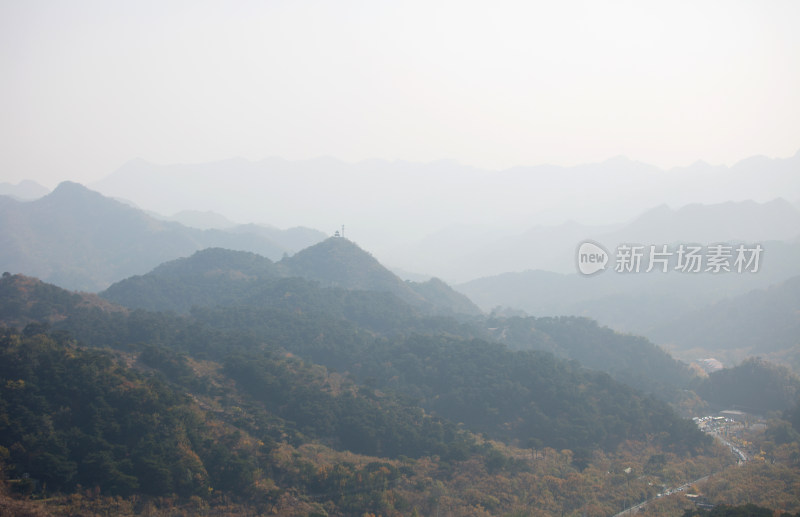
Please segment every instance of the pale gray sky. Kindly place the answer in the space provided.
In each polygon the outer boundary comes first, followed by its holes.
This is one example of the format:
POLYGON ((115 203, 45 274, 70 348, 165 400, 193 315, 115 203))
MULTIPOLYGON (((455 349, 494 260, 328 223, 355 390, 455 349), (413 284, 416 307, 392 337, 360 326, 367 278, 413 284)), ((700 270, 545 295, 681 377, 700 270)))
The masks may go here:
POLYGON ((450 159, 488 169, 544 163, 575 165, 620 155, 666 168, 702 161, 729 165, 749 156, 791 157, 800 147, 800 1, 489 1, 218 1, 0 1, 0 181, 36 180, 49 187, 66 178, 90 184, 136 156, 157 163, 192 163, 235 157, 257 160, 271 155, 295 160, 329 155, 349 162, 375 158, 423 161, 450 159))

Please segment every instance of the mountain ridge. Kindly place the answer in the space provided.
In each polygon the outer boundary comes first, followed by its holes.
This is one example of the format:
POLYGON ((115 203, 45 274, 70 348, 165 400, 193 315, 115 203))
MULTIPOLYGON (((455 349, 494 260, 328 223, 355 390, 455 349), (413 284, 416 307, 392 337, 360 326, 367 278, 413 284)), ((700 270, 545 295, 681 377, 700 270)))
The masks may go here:
POLYGON ((382 292, 390 293, 403 302, 425 313, 456 315, 477 315, 482 312, 466 297, 439 280, 432 280, 422 283, 403 281, 377 261, 373 256, 350 241, 341 237, 331 237, 276 263, 254 253, 217 248, 201 250, 190 256, 163 263, 145 275, 131 277, 111 285, 102 295, 116 301, 150 309, 188 310, 195 303, 202 304, 214 299, 216 291, 221 300, 233 295, 234 291, 243 289, 255 292, 263 286, 259 282, 295 277, 320 284, 321 288, 342 288, 348 290, 382 292), (155 299, 173 300, 171 305, 155 306, 146 301, 155 299), (173 297, 174 292, 180 293, 182 300, 173 297))
POLYGON ((574 254, 578 245, 585 240, 590 239, 605 245, 610 249, 622 243, 635 243, 645 245, 672 244, 678 242, 694 243, 791 241, 800 236, 800 209, 784 198, 776 198, 765 202, 744 201, 709 204, 687 204, 674 209, 664 202, 648 208, 624 223, 606 225, 578 223, 573 218, 557 225, 538 225, 513 231, 507 228, 496 229, 482 225, 457 225, 435 232, 413 244, 393 250, 397 262, 411 264, 417 271, 447 271, 445 279, 454 284, 461 284, 477 279, 510 272, 540 269, 563 273, 574 272, 574 254))
POLYGON ((158 220, 138 209, 100 194, 74 182, 63 182, 49 194, 36 200, 22 202, 0 195, 0 261, 8 271, 29 274, 68 288, 89 291, 100 291, 115 281, 137 274, 141 274, 168 260, 188 255, 197 250, 214 246, 254 251, 276 259, 295 250, 289 245, 315 240, 315 231, 302 229, 287 232, 267 230, 259 233, 250 228, 228 231, 189 228, 178 223, 158 220), (266 233, 280 237, 281 245, 269 238, 266 233))
POLYGON ((351 164, 336 159, 292 161, 274 158, 257 161, 241 160, 169 165, 130 163, 91 186, 108 195, 128 197, 144 208, 161 213, 173 213, 179 210, 213 210, 237 220, 266 220, 281 226, 300 225, 333 230, 344 222, 353 230, 350 235, 386 262, 401 269, 423 271, 450 281, 469 279, 449 277, 445 268, 412 267, 404 261, 389 259, 400 243, 412 243, 429 233, 455 224, 484 225, 507 228, 533 222, 554 224, 571 219, 607 225, 628 220, 659 204, 682 206, 692 203, 714 204, 730 200, 753 199, 761 203, 781 196, 791 200, 800 199, 800 185, 796 180, 800 155, 757 162, 743 161, 728 168, 694 164, 684 168, 663 170, 629 160, 616 159, 567 167, 545 166, 520 167, 493 172, 448 162, 425 163, 371 160, 351 164), (626 185, 626 189, 609 189, 609 185, 626 185), (476 196, 463 196, 468 192, 481 193, 476 196))
POLYGON ((0 183, 0 195, 11 197, 21 201, 25 201, 37 199, 49 193, 51 190, 32 180, 23 180, 16 184, 5 182, 0 183))
POLYGON ((704 353, 718 358, 731 365, 749 356, 761 356, 777 362, 791 365, 794 370, 800 372, 800 355, 797 351, 800 338, 800 276, 796 276, 764 288, 752 290, 737 296, 728 297, 693 311, 682 314, 651 331, 651 338, 677 354, 683 355, 704 353))
MULTIPOLYGON (((116 312, 100 309, 94 312, 81 307, 74 295, 50 284, 37 303, 50 304, 66 317, 54 323, 53 330, 63 341, 67 330, 84 346, 149 351, 153 346, 162 348, 166 355, 187 354, 196 359, 224 361, 227 372, 239 377, 240 387, 281 412, 281 416, 297 415, 311 433, 324 435, 332 433, 323 422, 334 415, 314 405, 286 404, 272 399, 276 375, 283 370, 273 360, 292 361, 292 356, 354 375, 354 379, 386 391, 385 395, 370 400, 389 402, 388 393, 405 394, 405 401, 424 397, 420 406, 438 418, 466 423, 471 428, 507 440, 526 440, 535 437, 560 448, 580 445, 614 448, 631 435, 643 439, 657 428, 656 419, 667 426, 658 440, 672 450, 690 452, 704 448, 709 442, 691 422, 679 418, 665 403, 616 381, 604 373, 585 369, 576 362, 559 359, 545 351, 513 351, 501 344, 437 332, 419 334, 410 329, 380 336, 326 316, 274 310, 261 304, 202 310, 186 315, 140 311, 116 312), (561 403, 574 405, 589 413, 563 413, 561 403), (589 425, 586 417, 590 412, 597 425, 589 425), (578 385, 590 386, 587 392, 574 389, 578 385), (260 363, 269 369, 259 373, 260 363), (620 397, 631 404, 619 404, 620 397)), ((400 455, 405 442, 390 442, 363 435, 367 441, 349 443, 363 452, 391 451, 400 455)), ((12 304, 24 291, 12 288, 8 299, 18 313, 12 314, 0 307, 0 322, 26 315, 35 316, 35 305, 12 304)), ((11 275, 0 278, 0 287, 17 286, 26 279, 11 275)), ((26 335, 34 335, 48 329, 29 324, 26 335)), ((304 390, 298 387, 280 396, 303 397, 304 390)), ((343 421, 340 432, 351 434, 343 421)), ((374 425, 368 420, 355 426, 374 425)), ((306 370, 313 366, 300 361, 306 370)))
MULTIPOLYGON (((729 297, 738 296, 782 282, 797 275, 797 265, 800 260, 800 239, 788 242, 772 241, 762 243, 763 248, 761 269, 756 273, 726 273, 718 275, 710 273, 687 274, 674 271, 631 274, 623 274, 613 271, 613 265, 606 272, 590 277, 585 277, 576 273, 560 273, 538 270, 505 273, 454 285, 455 289, 465 294, 486 312, 498 307, 522 310, 534 316, 580 315, 589 317, 616 330, 644 335, 658 342, 652 332, 684 314, 702 308, 729 297)), ((570 257, 574 266, 574 248, 570 257)))

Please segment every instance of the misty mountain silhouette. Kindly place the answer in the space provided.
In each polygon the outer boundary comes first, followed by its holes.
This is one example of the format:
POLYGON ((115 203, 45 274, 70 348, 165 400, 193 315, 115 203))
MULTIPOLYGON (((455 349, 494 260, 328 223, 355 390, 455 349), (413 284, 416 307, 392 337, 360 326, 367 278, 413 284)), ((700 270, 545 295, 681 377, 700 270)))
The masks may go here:
MULTIPOLYGON (((617 274, 610 270, 590 278, 578 275, 537 270, 509 273, 478 279, 455 286, 486 311, 496 307, 520 309, 534 316, 582 315, 591 318, 618 331, 629 332, 645 336, 656 343, 684 349, 691 343, 698 344, 700 339, 690 338, 681 328, 691 328, 704 318, 709 320, 700 326, 698 335, 705 335, 707 346, 724 349, 728 346, 714 344, 716 339, 709 330, 702 330, 705 324, 720 327, 724 317, 713 313, 727 307, 723 302, 726 298, 740 299, 738 311, 746 315, 745 305, 751 292, 784 282, 797 275, 797 265, 800 261, 800 238, 789 242, 777 241, 764 241, 762 269, 757 273, 695 274, 663 273, 617 274), (686 346, 680 341, 686 337, 686 346)), ((755 340, 753 332, 743 332, 731 342, 742 342, 746 335, 755 340)), ((791 316, 781 309, 775 313, 791 316)), ((756 346, 753 341, 742 347, 756 346)), ((750 319, 743 317, 741 324, 750 319)), ((787 321, 797 320, 795 315, 787 321)), ((773 321, 765 316, 764 321, 773 321)))
POLYGON ((0 196, 8 196, 18 200, 32 200, 37 199, 49 193, 49 189, 32 180, 24 180, 15 185, 7 182, 0 183, 0 196))
POLYGON ((220 248, 207 248, 196 252, 189 257, 176 259, 162 264, 152 270, 149 274, 160 277, 188 277, 203 276, 207 277, 222 276, 241 280, 271 278, 279 276, 275 263, 267 258, 252 252, 238 251, 220 248))
POLYGON ((645 244, 683 242, 708 243, 732 241, 750 242, 776 240, 790 240, 800 235, 800 210, 784 199, 780 198, 764 203, 757 203, 751 200, 739 202, 728 202, 710 205, 692 204, 675 209, 662 205, 647 211, 619 231, 603 236, 610 242, 637 242, 645 244))
POLYGON ((731 363, 738 362, 747 356, 771 356, 783 363, 788 363, 796 370, 800 365, 800 353, 797 349, 800 333, 800 275, 770 287, 751 291, 741 295, 724 299, 700 309, 685 313, 654 329, 650 334, 653 341, 669 346, 671 350, 683 352, 704 350, 710 355, 731 363))
POLYGON ((538 268, 552 270, 561 262, 551 255, 534 264, 527 255, 515 262, 513 241, 535 225, 556 226, 571 220, 589 227, 627 222, 663 203, 675 208, 698 203, 706 205, 751 199, 763 204, 780 196, 792 202, 800 201, 800 183, 796 182, 800 153, 788 158, 753 157, 729 167, 697 162, 689 166, 665 170, 623 157, 567 167, 548 165, 526 166, 497 171, 479 169, 448 161, 425 163, 379 160, 349 163, 331 158, 293 161, 276 158, 253 161, 239 159, 195 164, 155 164, 140 160, 131 161, 93 186, 106 195, 125 197, 150 210, 168 214, 181 210, 215 211, 240 220, 265 220, 281 226, 303 225, 326 229, 344 222, 354 230, 349 235, 392 267, 433 275, 450 282, 461 282, 487 275, 538 268), (474 226, 477 231, 444 255, 429 253, 430 247, 415 244, 429 235, 456 225, 474 226))
POLYGON ((252 251, 275 259, 297 250, 279 245, 265 236, 244 231, 200 230, 153 218, 140 210, 104 196, 77 183, 64 182, 48 195, 34 201, 20 202, 8 197, 0 197, 0 262, 7 271, 33 275, 66 288, 97 292, 118 280, 136 274, 141 274, 168 260, 188 255, 200 249, 214 246, 252 251))
POLYGON ((319 281, 326 285, 337 286, 353 289, 390 292, 413 306, 425 308, 434 312, 447 312, 467 314, 479 314, 481 310, 465 296, 457 292, 441 280, 434 278, 423 283, 404 281, 385 267, 370 254, 348 239, 332 237, 281 261, 278 266, 291 275, 319 281))
POLYGON ((102 293, 104 297, 130 307, 157 310, 187 311, 193 306, 242 303, 254 296, 264 296, 264 291, 273 289, 273 284, 264 281, 298 277, 316 284, 303 289, 335 287, 353 291, 385 292, 395 296, 399 303, 407 304, 425 314, 456 315, 477 315, 481 312, 467 297, 455 291, 442 281, 433 279, 423 283, 405 282, 388 270, 369 254, 347 239, 333 237, 275 263, 254 253, 217 248, 201 250, 186 258, 177 259, 160 265, 145 275, 132 277, 114 284, 102 293))
POLYGON ((332 237, 315 245, 300 251, 294 255, 281 261, 279 266, 291 276, 296 276, 319 281, 325 284, 355 289, 387 291, 401 293, 407 292, 410 297, 414 295, 401 279, 384 267, 371 255, 346 238, 332 237))
POLYGON ((447 268, 449 275, 445 279, 474 279, 512 272, 531 270, 543 270, 564 273, 575 273, 574 252, 581 241, 591 239, 612 248, 622 243, 636 243, 644 245, 672 244, 678 242, 696 243, 790 241, 800 236, 800 209, 784 199, 775 199, 761 204, 753 201, 731 202, 707 205, 693 204, 674 209, 664 204, 649 209, 625 224, 606 226, 585 225, 572 221, 553 226, 536 226, 518 233, 490 231, 461 226, 438 232, 401 252, 408 256, 401 261, 412 262, 418 271, 437 271, 447 268))

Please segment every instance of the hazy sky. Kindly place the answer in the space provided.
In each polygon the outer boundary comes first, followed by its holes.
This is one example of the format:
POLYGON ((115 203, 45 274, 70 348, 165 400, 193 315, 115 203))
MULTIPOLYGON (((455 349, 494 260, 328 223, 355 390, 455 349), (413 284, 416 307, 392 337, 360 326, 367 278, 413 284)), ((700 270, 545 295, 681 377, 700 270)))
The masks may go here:
POLYGON ((192 163, 235 157, 257 160, 271 155, 295 160, 329 155, 349 162, 375 158, 423 161, 450 159, 489 169, 545 163, 573 165, 621 155, 667 168, 699 160, 728 165, 755 154, 787 158, 800 148, 800 1, 577 2, 353 1, 323 2, 291 1, 34 1, 0 0, 0 182, 32 178, 49 187, 66 178, 87 183, 106 176, 136 156, 157 163, 192 163))

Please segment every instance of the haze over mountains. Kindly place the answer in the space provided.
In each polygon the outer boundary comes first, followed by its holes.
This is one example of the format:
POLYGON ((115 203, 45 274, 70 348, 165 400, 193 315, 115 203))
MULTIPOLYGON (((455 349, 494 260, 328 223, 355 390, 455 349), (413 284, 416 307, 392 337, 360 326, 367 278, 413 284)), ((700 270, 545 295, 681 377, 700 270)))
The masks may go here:
POLYGON ((32 200, 37 199, 47 194, 50 190, 45 187, 32 180, 25 180, 15 184, 4 182, 0 183, 0 195, 4 196, 8 196, 18 200, 32 200))
POLYGON ((691 243, 790 241, 800 236, 800 209, 783 198, 761 203, 751 201, 733 202, 707 205, 693 204, 674 209, 662 204, 646 211, 627 223, 611 225, 584 225, 571 221, 555 226, 537 225, 520 232, 499 232, 463 225, 442 230, 397 253, 393 258, 401 262, 406 269, 422 271, 441 271, 444 278, 465 281, 510 272, 518 272, 535 269, 563 273, 576 273, 575 254, 578 244, 585 240, 591 239, 603 244, 611 251, 620 243, 635 243, 646 245, 669 245, 682 242, 691 243))
POLYGON ((125 277, 146 272, 162 262, 190 254, 200 249, 216 246, 253 251, 275 259, 325 238, 320 232, 299 228, 282 231, 267 228, 247 227, 232 231, 194 229, 175 223, 158 220, 137 209, 103 196, 76 183, 64 182, 51 193, 35 201, 23 202, 7 197, 0 197, 0 262, 7 271, 26 272, 67 288, 91 291, 98 291, 125 277))
MULTIPOLYGON (((406 304, 426 315, 478 315, 482 311, 467 298, 435 278, 423 283, 403 281, 383 266, 368 253, 346 239, 339 237, 333 237, 276 262, 253 253, 216 248, 199 251, 191 256, 164 263, 145 275, 128 278, 114 284, 102 293, 107 298, 130 307, 151 310, 169 310, 185 312, 195 306, 226 304, 232 300, 256 295, 261 289, 272 290, 283 284, 277 280, 289 278, 301 278, 319 286, 391 294, 401 305, 406 304)), ((399 303, 393 303, 397 312, 408 312, 403 308, 397 308, 399 303)))
MULTIPOLYGON (((437 276, 453 284, 502 273, 535 269, 562 272, 574 272, 573 253, 578 242, 589 237, 602 242, 688 242, 782 240, 797 237, 800 153, 786 159, 750 158, 730 167, 715 167, 701 162, 665 171, 620 157, 600 163, 569 167, 535 166, 496 171, 481 170, 446 161, 427 163, 374 161, 347 163, 332 159, 289 161, 275 158, 254 162, 240 159, 198 164, 158 165, 135 159, 89 187, 113 198, 126 200, 158 219, 179 222, 189 227, 261 234, 260 226, 314 228, 329 236, 344 223, 347 235, 389 266, 413 274, 437 276), (234 223, 262 223, 251 228, 234 223)), ((35 192, 23 193, 20 186, 6 185, 5 193, 29 200, 35 192)), ((298 249, 312 243, 306 239, 290 248, 298 249)))
MULTIPOLYGON (((624 223, 664 203, 675 209, 693 203, 708 204, 750 200, 762 203, 781 197, 795 204, 800 198, 800 184, 797 173, 800 162, 800 153, 786 159, 750 158, 730 167, 718 167, 701 162, 667 171, 620 157, 598 163, 569 167, 541 166, 513 168, 501 171, 482 170, 449 161, 426 163, 372 160, 352 164, 329 158, 291 162, 274 157, 259 161, 236 159, 208 163, 159 165, 135 159, 91 187, 108 196, 128 199, 144 209, 168 215, 183 210, 214 211, 236 221, 264 222, 281 227, 308 226, 330 234, 344 224, 350 237, 387 264, 457 282, 509 270, 472 270, 459 275, 444 270, 432 258, 429 265, 419 258, 431 255, 414 243, 425 237, 458 224, 477 237, 485 233, 484 243, 491 238, 507 236, 514 238, 537 226, 559 226, 570 220, 590 226, 624 223)), ((527 268, 541 267, 531 263, 527 268)))
MULTIPOLYGON (((94 484, 107 495, 227 497, 212 504, 270 504, 274 513, 290 507, 298 516, 312 513, 310 502, 325 499, 326 515, 349 515, 390 507, 398 517, 412 508, 319 488, 321 482, 348 468, 360 494, 403 494, 434 515, 439 505, 422 499, 441 490, 413 481, 422 473, 441 485, 468 475, 468 506, 478 493, 495 514, 505 514, 516 505, 500 503, 496 485, 477 492, 474 487, 507 471, 510 480, 526 474, 528 460, 555 484, 551 516, 576 509, 561 480, 603 479, 605 484, 577 490, 601 500, 616 486, 625 490, 590 513, 606 516, 677 478, 681 484, 702 477, 734 461, 686 417, 732 407, 779 413, 795 406, 800 379, 788 369, 757 358, 706 376, 691 360, 714 354, 730 365, 757 354, 800 370, 800 275, 800 210, 785 199, 686 205, 676 210, 661 204, 622 224, 582 225, 577 223, 477 232, 468 224, 420 240, 395 257, 404 266, 427 264, 458 277, 489 271, 510 271, 461 283, 457 290, 435 277, 418 283, 402 279, 351 239, 299 226, 285 230, 253 224, 238 225, 216 211, 188 209, 163 217, 67 181, 36 201, 0 196, 0 261, 7 272, 0 279, 1 402, 0 429, 12 478, 21 471, 66 493, 94 484), (616 244, 741 243, 763 247, 758 272, 621 274, 611 270, 588 278, 571 271, 575 264, 575 244, 589 237, 613 249, 616 244), (97 415, 70 420, 95 402, 104 408, 101 427, 97 415), (26 275, 35 274, 69 287, 102 292, 77 294, 26 275), (380 471, 395 479, 362 488, 362 481, 380 471), (39 421, 50 422, 44 441, 33 431, 39 421), (188 416, 160 427, 161 414, 188 416), (302 496, 282 503, 277 496, 288 492, 302 496), (540 264, 551 271, 524 269, 525 263, 540 264), (129 413, 136 400, 151 409, 129 413), (692 473, 677 465, 693 462, 692 473), (334 454, 332 471, 323 462, 334 454)), ((450 483, 454 500, 466 497, 450 483)))
POLYGON ((0 2, 0 298, 0 515, 36 516, 527 517, 740 517, 800 517, 800 97, 800 2, 663 2, 645 7, 632 2, 308 2, 105 2, 0 2))
MULTIPOLYGON (((160 264, 212 247, 253 252, 274 263, 275 277, 299 276, 333 285, 331 271, 318 278, 324 264, 299 265, 319 255, 299 252, 331 235, 303 226, 280 230, 273 226, 234 223, 265 218, 269 224, 319 222, 325 230, 341 229, 340 222, 358 221, 344 230, 374 256, 372 265, 360 260, 340 261, 340 286, 363 289, 364 271, 347 281, 347 275, 358 267, 381 272, 364 285, 395 294, 403 300, 429 306, 434 298, 447 309, 476 314, 475 302, 486 313, 500 306, 538 316, 582 315, 618 330, 645 335, 677 351, 697 349, 691 339, 675 338, 668 330, 679 321, 695 321, 715 304, 787 281, 800 273, 800 209, 791 200, 800 198, 796 171, 800 164, 800 154, 786 159, 751 158, 729 168, 697 164, 668 172, 620 158, 573 168, 539 166, 488 172, 444 161, 428 164, 374 161, 351 164, 329 159, 294 162, 272 159, 255 162, 232 160, 204 164, 159 166, 136 159, 95 185, 111 195, 126 199, 123 203, 68 181, 36 201, 26 201, 44 189, 33 183, 2 185, 8 195, 0 198, 0 256, 5 270, 28 273, 67 288, 97 291, 133 275, 143 275, 160 264), (758 274, 656 274, 620 275, 610 271, 588 279, 575 274, 575 246, 589 238, 613 251, 620 242, 675 246, 679 243, 758 243, 765 249, 758 274), (454 284, 470 301, 439 280, 423 283, 432 273, 454 284), (624 181, 626 195, 637 193, 633 201, 609 186, 624 181), (401 276, 418 282, 403 282, 381 264, 394 266, 401 276), (478 188, 482 198, 461 198, 478 188), (492 213, 496 220, 479 220, 482 213, 492 213), (623 218, 638 206, 643 210, 623 218), (364 201, 365 188, 373 193, 364 201)), ((724 356, 733 362, 761 349, 744 345, 724 356)))
POLYGON ((696 310, 684 312, 649 330, 646 334, 654 341, 664 345, 682 358, 696 357, 700 354, 712 355, 729 365, 738 363, 749 356, 759 356, 780 364, 788 365, 795 371, 800 371, 800 276, 795 276, 781 283, 735 296, 723 299, 696 310))

